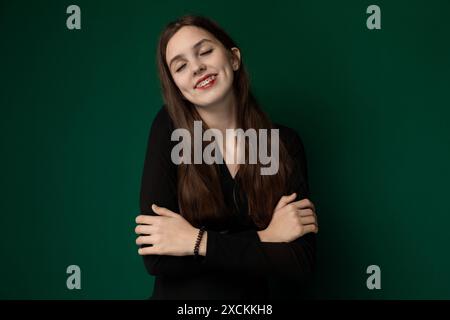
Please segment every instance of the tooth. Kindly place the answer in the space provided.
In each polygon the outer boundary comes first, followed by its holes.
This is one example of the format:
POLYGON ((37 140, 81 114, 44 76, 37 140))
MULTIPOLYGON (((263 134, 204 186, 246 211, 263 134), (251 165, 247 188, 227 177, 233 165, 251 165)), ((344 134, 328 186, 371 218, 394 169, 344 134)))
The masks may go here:
POLYGON ((204 80, 200 83, 199 84, 197 87, 201 87, 207 84, 213 80, 215 79, 215 75, 213 75, 208 78, 204 80))

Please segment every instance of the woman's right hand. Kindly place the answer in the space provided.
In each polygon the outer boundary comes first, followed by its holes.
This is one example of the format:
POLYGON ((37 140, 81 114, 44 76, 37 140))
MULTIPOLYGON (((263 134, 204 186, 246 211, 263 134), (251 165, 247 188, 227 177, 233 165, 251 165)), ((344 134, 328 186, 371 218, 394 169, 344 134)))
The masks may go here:
POLYGON ((308 233, 312 232, 317 233, 318 231, 318 224, 314 204, 307 198, 294 202, 296 196, 296 192, 290 195, 281 197, 275 209, 269 226, 264 230, 258 232, 261 242, 290 242, 308 233))

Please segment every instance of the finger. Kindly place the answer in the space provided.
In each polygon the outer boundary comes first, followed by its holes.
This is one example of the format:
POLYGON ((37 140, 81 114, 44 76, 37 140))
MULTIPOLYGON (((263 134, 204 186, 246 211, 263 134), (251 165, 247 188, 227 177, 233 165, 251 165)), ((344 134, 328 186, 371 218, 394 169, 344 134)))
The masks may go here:
POLYGON ((314 204, 308 199, 307 198, 291 203, 294 205, 298 208, 301 209, 305 209, 310 208, 314 211, 315 211, 315 207, 314 204))
POLYGON ((294 200, 296 196, 296 193, 292 193, 291 195, 286 196, 282 196, 279 201, 275 209, 276 210, 277 210, 283 207, 294 200))
POLYGON ((142 224, 144 225, 140 225, 136 226, 135 231, 136 234, 148 235, 153 233, 154 229, 155 229, 153 225, 148 225, 142 224))
POLYGON ((150 235, 146 236, 141 236, 137 237, 135 242, 136 242, 137 245, 142 245, 147 244, 145 245, 150 245, 154 244, 154 237, 153 237, 150 235))
POLYGON ((159 252, 158 247, 152 246, 148 246, 150 247, 146 247, 138 249, 138 254, 141 255, 146 255, 159 254, 159 252))
POLYGON ((316 223, 316 218, 313 216, 311 215, 306 217, 302 217, 301 216, 300 221, 303 225, 314 224, 316 223))
POLYGON ((163 216, 172 217, 177 217, 178 215, 179 214, 175 213, 168 209, 163 207, 159 207, 154 204, 152 206, 152 210, 159 215, 163 216))
POLYGON ((303 226, 304 234, 311 233, 318 233, 318 226, 315 224, 308 224, 303 226))
POLYGON ((136 217, 135 222, 138 224, 145 224, 150 225, 156 222, 157 218, 158 219, 160 218, 156 216, 146 215, 140 215, 136 217))
POLYGON ((308 209, 299 209, 299 213, 300 217, 312 216, 316 216, 315 215, 314 211, 310 208, 306 208, 308 209))

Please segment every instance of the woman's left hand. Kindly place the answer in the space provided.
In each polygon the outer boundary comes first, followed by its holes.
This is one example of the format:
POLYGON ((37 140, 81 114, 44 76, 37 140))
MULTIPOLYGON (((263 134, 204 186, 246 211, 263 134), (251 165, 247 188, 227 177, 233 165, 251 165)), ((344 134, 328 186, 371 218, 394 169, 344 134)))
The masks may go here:
POLYGON ((136 240, 137 245, 147 244, 152 246, 141 248, 137 251, 141 255, 167 255, 178 256, 193 255, 193 250, 198 233, 198 229, 193 226, 179 214, 171 211, 169 209, 152 205, 152 210, 159 216, 143 215, 138 215, 135 222, 139 225, 135 228, 135 232, 140 235, 136 240))

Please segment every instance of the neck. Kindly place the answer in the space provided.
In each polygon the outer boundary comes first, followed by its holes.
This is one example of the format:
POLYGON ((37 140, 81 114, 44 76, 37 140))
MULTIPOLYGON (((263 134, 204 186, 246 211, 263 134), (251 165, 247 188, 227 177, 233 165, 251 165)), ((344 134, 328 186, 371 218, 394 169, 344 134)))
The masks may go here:
POLYGON ((222 100, 210 105, 202 107, 196 106, 196 109, 203 121, 205 121, 209 128, 220 129, 224 134, 226 129, 235 129, 237 125, 237 111, 236 100, 234 94, 230 94, 222 100))

